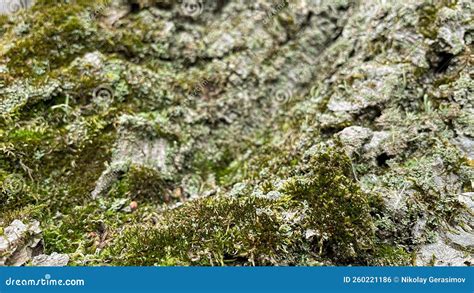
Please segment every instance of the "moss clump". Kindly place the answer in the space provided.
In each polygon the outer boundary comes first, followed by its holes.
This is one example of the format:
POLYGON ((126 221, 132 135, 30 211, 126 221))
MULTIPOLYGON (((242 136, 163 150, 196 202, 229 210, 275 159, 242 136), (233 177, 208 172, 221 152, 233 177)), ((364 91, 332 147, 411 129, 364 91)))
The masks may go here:
POLYGON ((47 8, 35 10, 34 17, 28 17, 26 20, 31 27, 32 33, 22 38, 18 38, 12 48, 8 50, 5 57, 9 59, 8 65, 13 76, 30 76, 39 71, 34 68, 40 64, 49 70, 56 69, 63 65, 68 63, 87 49, 95 41, 92 37, 92 32, 85 22, 78 15, 84 10, 78 6, 72 5, 59 4, 54 6, 48 6, 47 8))
POLYGON ((443 7, 447 7, 452 8, 456 6, 457 1, 447 0, 442 0, 440 1, 423 3, 419 9, 418 13, 419 17, 419 32, 427 38, 434 39, 437 37, 439 27, 437 27, 436 20, 438 13, 443 7))
POLYGON ((405 266, 412 265, 412 261, 413 255, 409 253, 404 249, 400 247, 396 248, 392 246, 384 245, 380 245, 374 255, 374 257, 370 264, 375 266, 379 265, 390 266, 405 266))
POLYGON ((419 13, 419 29, 420 33, 424 36, 428 38, 435 39, 438 33, 437 28, 434 24, 436 19, 437 11, 438 13, 439 8, 434 5, 424 5, 420 8, 419 13))
POLYGON ((126 229, 105 255, 118 265, 221 265, 255 265, 302 264, 303 259, 308 259, 346 263, 367 263, 367 256, 374 250, 373 239, 374 235, 367 196, 361 192, 351 177, 349 159, 339 152, 330 149, 318 154, 285 184, 282 196, 275 200, 250 195, 236 198, 221 195, 188 203, 179 208, 165 212, 160 218, 156 226, 137 226, 126 229))
POLYGON ((135 200, 152 200, 162 202, 168 202, 170 199, 166 190, 166 181, 161 177, 159 172, 153 169, 141 166, 132 165, 126 175, 112 188, 111 193, 113 197, 128 197, 135 200))
POLYGON ((86 254, 94 254, 115 236, 115 231, 124 223, 128 221, 133 221, 134 215, 132 214, 119 211, 122 205, 117 205, 116 200, 108 199, 100 202, 94 201, 89 201, 83 205, 72 208, 63 214, 59 213, 53 218, 43 224, 46 227, 43 232, 43 236, 45 244, 45 249, 47 253, 57 252, 71 254, 73 263, 86 254))
POLYGON ((313 230, 320 235, 318 246, 321 252, 337 262, 344 263, 363 262, 364 255, 373 247, 373 240, 374 236, 372 220, 370 214, 369 197, 360 191, 359 187, 353 178, 353 173, 350 160, 346 155, 336 150, 330 149, 321 152, 317 155, 310 158, 298 171, 298 175, 290 179, 284 187, 285 193, 291 196, 293 200, 306 202, 309 207, 309 211, 306 228, 313 230))
POLYGON ((44 211, 44 210, 48 206, 44 205, 27 205, 19 209, 14 209, 3 212, 1 212, 0 225, 6 227, 16 219, 23 221, 27 221, 31 219, 36 219, 40 218, 44 211))
POLYGON ((181 208, 164 213, 158 226, 154 227, 135 226, 126 230, 109 252, 114 264, 121 265, 237 265, 269 265, 291 260, 301 238, 288 231, 278 210, 282 208, 282 202, 272 202, 268 200, 255 198, 232 199, 223 197, 205 199, 187 204, 181 208))

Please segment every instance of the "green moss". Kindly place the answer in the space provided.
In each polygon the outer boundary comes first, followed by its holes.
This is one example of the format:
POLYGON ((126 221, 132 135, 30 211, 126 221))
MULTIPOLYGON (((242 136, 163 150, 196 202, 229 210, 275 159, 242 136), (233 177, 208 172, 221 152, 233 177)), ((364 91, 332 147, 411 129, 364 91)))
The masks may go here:
MULTIPOLYGON (((156 226, 145 227, 141 225, 129 228, 106 252, 106 256, 116 265, 162 265, 171 263, 183 265, 256 265, 299 264, 302 256, 333 261, 339 263, 367 263, 367 256, 375 250, 373 242, 374 236, 368 197, 362 193, 351 177, 350 161, 344 154, 331 149, 316 154, 305 167, 298 170, 297 175, 288 180, 282 189, 283 194, 277 201, 247 195, 239 198, 231 198, 224 196, 202 199, 188 203, 179 208, 165 212, 160 218, 156 226), (290 214, 302 216, 301 220, 295 220, 290 214), (306 238, 307 233, 312 233, 311 238, 306 238)), ((273 187, 267 184, 269 190, 273 187)))
POLYGON ((175 210, 164 213, 158 227, 148 226, 137 226, 127 229, 114 245, 108 252, 113 264, 120 265, 167 265, 171 263, 181 265, 267 265, 285 261, 294 262, 294 253, 301 235, 293 235, 284 227, 283 222, 278 213, 264 212, 258 213, 258 209, 277 210, 282 206, 282 202, 271 202, 267 200, 254 198, 234 199, 223 197, 217 197, 200 200, 175 210))
POLYGON ((12 209, 0 212, 1 217, 0 218, 0 225, 5 227, 12 223, 16 219, 27 222, 32 219, 41 219, 45 208, 48 206, 44 205, 32 204, 30 205, 24 205, 18 209, 12 209))
POLYGON ((313 157, 299 170, 298 175, 290 179, 284 186, 285 193, 290 195, 294 200, 308 202, 310 210, 308 221, 308 228, 318 231, 322 235, 324 240, 320 242, 320 248, 323 252, 339 262, 355 262, 366 253, 368 249, 372 249, 374 236, 372 220, 370 216, 369 197, 361 192, 353 177, 350 159, 344 154, 333 149, 329 149, 313 157))
POLYGON ((224 145, 217 154, 211 150, 200 150, 194 154, 192 163, 193 169, 203 177, 211 175, 215 175, 218 182, 219 182, 225 185, 225 178, 228 174, 228 166, 232 163, 235 158, 235 152, 228 149, 226 151, 224 145))
MULTIPOLYGON (((89 195, 94 185, 104 168, 104 164, 110 157, 110 147, 114 141, 114 134, 104 126, 89 130, 85 140, 74 146, 67 144, 64 138, 64 131, 50 121, 50 129, 33 125, 12 128, 0 135, 1 141, 6 145, 12 143, 15 148, 15 157, 10 157, 4 154, 0 157, 5 160, 6 174, 13 172, 17 166, 22 166, 21 171, 23 182, 23 188, 12 195, 15 198, 0 206, 1 222, 8 223, 15 219, 36 219, 40 221, 45 232, 45 246, 48 251, 61 251, 71 253, 82 247, 87 239, 83 236, 103 217, 113 218, 112 223, 120 223, 119 217, 116 212, 102 213, 95 203, 90 202, 89 195)), ((32 121, 42 121, 34 117, 32 121)))
MULTIPOLYGON (((338 91, 338 85, 360 91, 360 82, 378 77, 357 74, 348 78, 339 61, 328 67, 325 60, 348 58, 344 68, 352 71, 352 62, 369 62, 376 56, 402 49, 383 37, 374 40, 359 54, 353 54, 349 38, 341 34, 335 41, 340 45, 327 47, 330 58, 323 58, 313 73, 317 76, 313 99, 300 103, 306 91, 300 82, 295 83, 297 94, 284 105, 267 108, 273 87, 292 77, 297 61, 292 60, 301 36, 294 34, 300 27, 290 13, 279 19, 281 32, 286 29, 290 38, 282 42, 280 33, 273 31, 274 47, 267 38, 257 40, 241 34, 248 47, 217 59, 211 37, 215 31, 198 22, 176 20, 167 12, 157 19, 147 11, 129 14, 117 26, 106 28, 88 19, 100 1, 79 0, 72 5, 45 0, 38 0, 30 12, 18 14, 18 25, 1 16, 0 32, 6 68, 0 74, 9 89, 24 88, 29 98, 24 102, 22 92, 9 94, 13 104, 9 119, 0 118, 0 185, 10 173, 25 178, 25 187, 0 207, 1 221, 36 218, 41 221, 47 252, 71 253, 73 264, 168 265, 302 265, 319 263, 340 264, 405 265, 410 264, 410 229, 421 212, 428 211, 427 227, 433 231, 443 222, 454 221, 461 209, 453 193, 441 194, 431 179, 434 154, 429 154, 433 137, 431 125, 419 126, 427 119, 442 133, 459 129, 460 120, 443 124, 434 118, 437 106, 420 115, 414 108, 423 108, 411 97, 417 84, 424 84, 432 102, 436 106, 429 87, 453 83, 459 74, 439 74, 432 83, 429 68, 414 68, 413 86, 403 87, 404 100, 392 99, 380 107, 381 116, 355 115, 354 120, 321 125, 330 97, 354 93, 338 91), (111 151, 116 142, 117 125, 144 139, 159 138, 168 141, 165 175, 146 167, 134 166, 113 186, 107 197, 92 201, 89 196, 111 157, 111 151), (379 131, 393 127, 394 132, 408 130, 405 135, 418 135, 383 169, 373 167, 370 162, 354 166, 339 148, 310 148, 321 141, 332 141, 333 134, 353 123, 379 131), (392 191, 409 181, 411 190, 406 213, 398 223, 377 194, 362 193, 352 173, 382 177, 377 186, 387 183, 392 191), (233 78, 248 70, 236 63, 250 51, 267 51, 265 61, 254 64, 247 77, 233 78), (104 83, 113 89, 115 98, 96 107, 91 97, 94 89, 104 83), (387 111, 397 108, 396 112, 413 112, 413 118, 386 125, 382 121, 387 111), (101 52, 100 66, 91 66, 80 57, 92 51, 101 52), (180 189, 182 206, 161 213, 169 204, 176 204, 169 194, 180 189), (259 85, 248 100, 236 99, 235 88, 252 89, 259 85), (213 194, 214 196, 184 203, 185 194, 213 194), (126 207, 132 199, 138 201, 138 209, 126 207), (291 46, 291 55, 280 54, 285 46, 291 46), (236 183, 242 183, 237 193, 229 192, 236 183), (229 119, 220 120, 230 112, 235 113, 229 119), (188 47, 191 36, 198 42, 188 47), (130 119, 127 125, 118 117, 130 119), (195 91, 197 97, 187 97, 195 91)), ((445 152, 439 154, 450 172, 459 177, 463 191, 472 191, 472 174, 462 170, 472 167, 472 161, 464 162, 450 156, 451 148, 440 146, 445 152)), ((434 40, 437 35, 437 13, 449 1, 441 1, 438 6, 428 3, 419 9, 419 33, 434 40)), ((313 36, 305 28, 301 33, 315 51, 313 36)), ((390 151, 398 151, 398 146, 390 145, 390 151)), ((386 20, 371 17, 373 22, 386 20)))
POLYGON ((447 0, 442 0, 434 2, 431 1, 423 4, 420 8, 418 12, 419 19, 417 28, 420 33, 425 37, 433 40, 437 38, 439 28, 436 23, 437 15, 441 8, 448 7, 452 8, 457 5, 457 1, 447 0))
POLYGON ((29 18, 32 33, 22 38, 17 39, 11 49, 8 50, 6 56, 9 60, 8 65, 12 75, 25 77, 34 76, 35 68, 35 64, 43 63, 49 70, 53 70, 69 62, 78 55, 82 53, 94 43, 94 39, 91 34, 84 21, 77 15, 84 11, 84 10, 77 6, 73 5, 59 5, 50 6, 46 9, 39 9, 35 11, 34 16, 29 18), (75 44, 75 46, 70 46, 70 44, 75 44))
POLYGON ((387 245, 380 245, 377 249, 375 253, 374 257, 370 264, 375 266, 379 265, 388 266, 407 266, 412 265, 412 261, 413 255, 409 253, 404 249, 400 247, 395 247, 387 245))
POLYGON ((113 187, 111 191, 112 196, 120 198, 127 197, 136 200, 145 200, 157 202, 168 202, 171 200, 169 193, 166 189, 167 184, 158 171, 153 169, 141 166, 132 165, 126 175, 117 183, 113 187))
POLYGON ((40 143, 43 139, 45 139, 44 131, 40 130, 37 131, 29 129, 18 129, 9 134, 8 140, 12 142, 18 144, 36 144, 40 143))
POLYGON ((46 253, 56 252, 73 254, 73 261, 85 254, 95 254, 97 249, 99 249, 105 245, 105 241, 110 241, 110 238, 115 236, 117 229, 121 227, 122 223, 132 219, 134 216, 128 213, 118 211, 114 205, 113 200, 106 200, 99 202, 90 200, 82 205, 78 206, 59 214, 54 218, 49 218, 48 222, 43 222, 44 229, 43 234, 46 253))

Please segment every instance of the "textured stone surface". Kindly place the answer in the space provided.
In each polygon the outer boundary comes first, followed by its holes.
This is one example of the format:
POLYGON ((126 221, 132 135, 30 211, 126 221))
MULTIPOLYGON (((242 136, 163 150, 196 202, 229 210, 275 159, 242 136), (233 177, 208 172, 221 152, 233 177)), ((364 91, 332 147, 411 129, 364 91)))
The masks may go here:
POLYGON ((474 261, 473 257, 456 250, 440 241, 440 242, 435 243, 424 246, 421 250, 418 255, 417 264, 421 266, 429 266, 433 265, 440 266, 461 266, 472 265, 474 261))
POLYGON ((4 234, 0 236, 0 266, 19 266, 23 265, 27 262, 34 256, 38 254, 42 251, 42 247, 41 230, 39 226, 40 225, 38 221, 34 221, 30 223, 25 224, 21 221, 15 219, 9 226, 4 229, 4 234))
POLYGON ((32 265, 34 266, 51 267, 58 267, 65 266, 68 264, 69 260, 69 256, 65 254, 52 253, 51 255, 47 255, 43 254, 36 256, 32 259, 32 265))

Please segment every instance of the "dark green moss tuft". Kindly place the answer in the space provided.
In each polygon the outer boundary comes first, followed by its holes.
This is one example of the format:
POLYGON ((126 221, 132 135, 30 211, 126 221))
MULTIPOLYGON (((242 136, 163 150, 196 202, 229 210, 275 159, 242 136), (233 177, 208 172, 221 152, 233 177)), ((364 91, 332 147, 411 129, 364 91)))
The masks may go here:
POLYGON ((112 189, 111 193, 113 197, 127 197, 136 200, 145 200, 159 202, 169 202, 170 198, 166 189, 167 185, 166 181, 161 176, 159 172, 153 169, 142 166, 133 165, 127 173, 112 189))
POLYGON ((316 231, 320 236, 318 240, 319 249, 326 255, 339 262, 360 262, 364 260, 358 258, 365 255, 367 251, 373 248, 373 240, 374 236, 372 220, 370 214, 369 197, 362 192, 353 178, 352 168, 350 160, 344 153, 330 148, 313 157, 299 170, 299 174, 288 181, 284 188, 285 193, 291 196, 294 200, 307 202, 310 210, 307 221, 307 228, 316 231))

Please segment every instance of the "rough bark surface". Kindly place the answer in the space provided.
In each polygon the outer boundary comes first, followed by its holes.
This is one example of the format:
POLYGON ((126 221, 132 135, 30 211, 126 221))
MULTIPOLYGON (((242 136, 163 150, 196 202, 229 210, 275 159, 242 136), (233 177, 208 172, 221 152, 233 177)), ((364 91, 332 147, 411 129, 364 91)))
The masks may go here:
MULTIPOLYGON (((46 254, 33 260, 33 264, 50 263, 91 265, 472 265, 474 249, 474 116, 473 47, 474 29, 472 0, 391 1, 311 0, 283 1, 170 0, 144 1, 57 1, 37 0, 32 7, 0 17, 0 226, 7 227, 16 221, 39 221, 46 254)), ((8 230, 0 227, 0 238, 8 230)))

